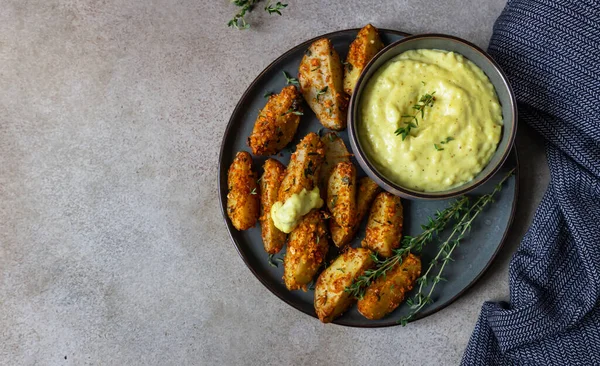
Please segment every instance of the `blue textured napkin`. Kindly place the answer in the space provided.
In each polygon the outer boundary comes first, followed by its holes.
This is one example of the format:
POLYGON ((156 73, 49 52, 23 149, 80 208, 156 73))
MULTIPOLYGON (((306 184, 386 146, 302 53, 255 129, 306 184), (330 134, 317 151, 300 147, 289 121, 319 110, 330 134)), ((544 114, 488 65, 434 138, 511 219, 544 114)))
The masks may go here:
POLYGON ((489 52, 500 64, 510 79, 518 100, 520 123, 526 123, 547 139, 547 154, 551 177, 550 184, 530 228, 510 263, 510 303, 485 303, 463 358, 464 365, 600 365, 600 0, 510 0, 494 27, 489 52))

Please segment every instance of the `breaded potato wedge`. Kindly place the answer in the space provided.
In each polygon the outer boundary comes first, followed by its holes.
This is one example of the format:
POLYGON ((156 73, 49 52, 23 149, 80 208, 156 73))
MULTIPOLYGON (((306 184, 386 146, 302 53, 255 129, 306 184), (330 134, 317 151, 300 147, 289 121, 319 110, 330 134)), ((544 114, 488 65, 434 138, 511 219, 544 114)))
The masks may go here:
POLYGON ((305 216, 297 227, 290 233, 284 260, 284 281, 288 290, 294 290, 301 289, 305 291, 307 286, 313 279, 318 270, 324 262, 329 246, 326 226, 320 210, 313 210, 305 216))
POLYGON ((357 214, 359 218, 358 222, 362 220, 369 210, 373 201, 377 195, 381 190, 375 181, 368 177, 363 177, 358 180, 357 205, 357 214))
POLYGON ((255 155, 274 155, 284 148, 287 144, 291 142, 296 132, 302 113, 302 98, 298 89, 294 85, 284 87, 280 93, 270 96, 268 101, 264 108, 260 111, 251 134, 248 138, 248 144, 255 155))
POLYGON ((356 169, 352 162, 340 162, 335 167, 330 177, 327 192, 327 205, 329 210, 332 215, 332 219, 339 225, 346 228, 350 228, 354 226, 357 216, 356 193, 356 169))
POLYGON ((358 309, 361 314, 367 318, 373 320, 380 319, 392 312, 403 302, 407 294, 414 287, 416 279, 420 276, 421 270, 421 262, 419 257, 409 253, 403 260, 401 264, 398 264, 388 271, 385 276, 381 276, 366 289, 363 298, 358 301, 358 309))
POLYGON ((339 226, 335 220, 329 220, 331 239, 338 248, 342 247, 348 244, 355 236, 363 219, 368 211, 371 204, 381 189, 373 180, 368 177, 364 177, 358 180, 357 205, 357 212, 354 226, 350 228, 339 226))
POLYGON ((254 226, 258 219, 260 211, 259 204, 259 195, 256 174, 252 168, 252 157, 248 152, 242 151, 237 153, 228 171, 228 180, 227 213, 234 227, 239 230, 246 230, 254 226))
POLYGON ((267 159, 263 167, 264 172, 260 180, 260 194, 261 214, 259 219, 261 227, 261 234, 265 251, 270 254, 275 254, 279 252, 285 243, 287 235, 281 231, 275 226, 271 217, 271 206, 276 202, 279 188, 285 172, 285 165, 274 159, 267 159))
POLYGON ((344 71, 344 78, 343 80, 344 90, 348 95, 352 95, 355 86, 360 75, 367 64, 384 46, 380 38, 378 30, 370 24, 368 24, 359 31, 355 40, 351 43, 346 60, 344 71))
POLYGON ((297 146, 296 151, 292 154, 283 180, 278 193, 278 202, 285 202, 288 198, 294 194, 299 193, 304 189, 311 191, 318 183, 318 179, 322 163, 325 156, 325 148, 319 137, 316 133, 308 133, 300 142, 297 146))
POLYGON ((327 194, 327 187, 331 173, 335 167, 340 162, 350 162, 350 158, 351 154, 346 147, 342 138, 338 136, 336 132, 328 132, 320 138, 325 147, 325 158, 320 171, 319 181, 319 185, 322 195, 323 200, 327 201, 326 192, 327 194))
POLYGON ((402 236, 403 222, 403 207, 400 198, 391 194, 386 192, 379 193, 373 202, 367 224, 365 239, 361 242, 363 247, 371 249, 383 257, 387 257, 391 256, 393 250, 399 247, 402 236))
POLYGON ((324 323, 329 323, 344 312, 355 302, 355 298, 349 293, 345 291, 345 288, 351 285, 356 278, 362 274, 373 265, 372 252, 364 248, 352 248, 339 256, 331 265, 320 274, 315 286, 314 303, 315 308, 318 318, 324 323))
POLYGON ((342 64, 339 56, 328 39, 323 38, 312 43, 306 52, 300 64, 298 78, 302 95, 308 104, 324 127, 335 130, 342 130, 346 128, 347 122, 347 117, 348 97, 343 90, 343 73, 342 64))

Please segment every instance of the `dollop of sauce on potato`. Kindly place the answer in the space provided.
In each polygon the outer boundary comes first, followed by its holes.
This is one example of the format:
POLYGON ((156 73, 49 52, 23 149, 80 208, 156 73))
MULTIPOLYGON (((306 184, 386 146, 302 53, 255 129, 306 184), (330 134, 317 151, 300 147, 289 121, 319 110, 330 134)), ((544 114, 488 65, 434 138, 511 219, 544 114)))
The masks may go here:
POLYGON ((275 202, 271 208, 271 215, 274 225, 280 230, 285 233, 290 233, 299 223, 303 216, 310 212, 313 208, 321 208, 324 203, 320 196, 319 188, 315 186, 310 192, 304 189, 299 193, 294 194, 288 198, 285 202, 275 202))
POLYGON ((390 60, 374 73, 364 90, 361 100, 358 129, 361 141, 368 155, 380 172, 399 185, 413 190, 431 192, 447 190, 472 180, 488 163, 496 150, 502 131, 502 111, 495 89, 485 74, 480 68, 460 54, 441 50, 420 49, 407 51, 390 60), (406 122, 415 122, 412 116, 416 116, 418 125, 412 128, 404 140, 394 131, 406 126, 406 122), (428 94, 434 97, 433 105, 424 107, 423 113, 414 107, 423 96, 428 94))

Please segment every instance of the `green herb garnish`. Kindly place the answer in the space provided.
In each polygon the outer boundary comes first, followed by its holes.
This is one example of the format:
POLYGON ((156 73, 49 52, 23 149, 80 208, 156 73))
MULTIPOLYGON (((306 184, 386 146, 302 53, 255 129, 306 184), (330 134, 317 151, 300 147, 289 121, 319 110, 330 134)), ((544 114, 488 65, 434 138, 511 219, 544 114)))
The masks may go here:
POLYGON ((239 12, 226 24, 230 27, 235 28, 239 30, 249 28, 250 26, 246 21, 245 17, 246 13, 252 11, 253 7, 260 0, 233 0, 232 3, 236 6, 240 7, 239 12))
POLYGON ((328 89, 328 86, 325 86, 325 87, 317 92, 316 96, 316 100, 318 101, 320 96, 326 93, 328 89))
MULTIPOLYGON (((455 139, 451 137, 447 137, 445 140, 441 141, 440 140, 440 144, 446 144, 451 141, 455 139)), ((434 143, 434 148, 438 151, 444 150, 444 148, 443 148, 438 145, 434 143)))
POLYGON ((410 252, 420 253, 425 245, 433 240, 451 221, 455 221, 452 233, 439 246, 439 250, 435 258, 431 261, 427 270, 416 282, 419 286, 417 294, 408 299, 407 303, 411 308, 411 312, 399 320, 399 324, 406 325, 426 305, 433 302, 432 296, 436 284, 445 280, 442 276, 443 270, 448 262, 452 260, 451 256, 454 250, 469 231, 472 223, 488 204, 492 202, 494 197, 502 188, 503 183, 514 173, 514 168, 499 182, 491 193, 481 196, 471 205, 468 197, 464 196, 455 201, 446 209, 436 212, 433 218, 429 218, 428 223, 422 226, 423 232, 416 237, 407 236, 403 238, 401 247, 395 250, 393 255, 386 259, 380 259, 373 253, 371 257, 375 263, 375 268, 366 271, 349 286, 345 288, 346 292, 359 299, 363 297, 367 287, 397 265, 401 264, 404 257, 410 252), (441 264, 437 274, 433 275, 431 270, 441 264), (424 290, 431 285, 426 294, 424 290))
POLYGON ((466 235, 470 231, 472 223, 488 204, 494 202, 494 195, 501 191, 503 183, 513 174, 515 169, 511 169, 495 187, 491 193, 479 197, 475 203, 465 212, 461 216, 459 221, 453 226, 453 230, 447 239, 440 244, 438 253, 430 263, 428 269, 417 280, 419 287, 417 293, 411 298, 407 300, 407 304, 411 309, 409 314, 401 318, 398 322, 404 326, 427 304, 433 303, 432 296, 434 290, 437 284, 442 281, 447 281, 442 276, 443 271, 448 262, 453 260, 451 256, 456 247, 459 246, 460 242, 466 235), (439 266, 436 276, 432 274, 432 270, 439 266), (425 288, 430 285, 429 291, 425 292, 425 288))
POLYGON ((415 105, 411 108, 417 111, 412 115, 403 115, 400 117, 404 119, 408 118, 409 120, 404 122, 404 127, 398 128, 395 132, 396 136, 401 135, 403 142, 409 134, 412 128, 417 128, 419 124, 418 118, 417 118, 420 113, 421 117, 421 121, 424 117, 424 113, 425 107, 432 107, 435 101, 435 91, 431 93, 424 94, 415 105))
POLYGON ((285 4, 278 1, 275 5, 271 5, 271 1, 269 0, 267 4, 264 9, 270 14, 274 14, 282 15, 280 11, 282 9, 288 6, 288 4, 285 4))
POLYGON ((376 268, 367 270, 353 282, 353 284, 344 290, 359 299, 363 297, 365 289, 378 278, 384 275, 398 264, 401 264, 404 257, 410 252, 421 252, 424 245, 432 241, 435 236, 444 229, 452 219, 457 219, 468 207, 469 197, 463 196, 455 201, 447 208, 442 211, 435 212, 434 218, 429 218, 427 224, 421 226, 423 232, 417 236, 404 236, 402 240, 402 244, 400 248, 394 250, 394 254, 390 257, 386 259, 380 259, 374 254, 370 255, 376 264, 376 268))
MULTIPOLYGON (((252 11, 254 7, 260 0, 232 0, 231 3, 240 8, 238 13, 227 23, 228 26, 239 30, 248 29, 250 25, 245 18, 246 14, 252 11)), ((276 4, 272 5, 270 0, 269 0, 264 10, 270 14, 277 14, 282 15, 281 10, 289 5, 278 1, 276 4)))
POLYGON ((288 109, 286 112, 280 115, 283 116, 290 113, 297 115, 303 115, 303 112, 298 111, 293 109, 293 108, 288 109))
POLYGON ((283 264, 284 260, 281 258, 275 257, 275 254, 269 254, 268 257, 268 262, 270 266, 274 267, 278 267, 277 261, 278 262, 283 264))
POLYGON ((286 84, 291 85, 299 86, 299 84, 298 79, 295 78, 290 76, 287 72, 283 71, 284 76, 286 80, 286 84))

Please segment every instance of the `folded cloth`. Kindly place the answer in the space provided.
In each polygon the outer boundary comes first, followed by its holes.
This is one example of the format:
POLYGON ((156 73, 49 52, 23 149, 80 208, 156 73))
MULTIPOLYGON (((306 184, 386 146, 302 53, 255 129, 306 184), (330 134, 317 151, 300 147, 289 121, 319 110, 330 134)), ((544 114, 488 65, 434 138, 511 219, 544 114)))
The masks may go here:
POLYGON ((547 155, 550 171, 550 184, 530 228, 509 265, 510 303, 485 303, 462 360, 463 365, 600 365, 600 0, 510 0, 495 25, 489 51, 508 75, 518 100, 520 122, 528 124, 547 140, 547 155))

